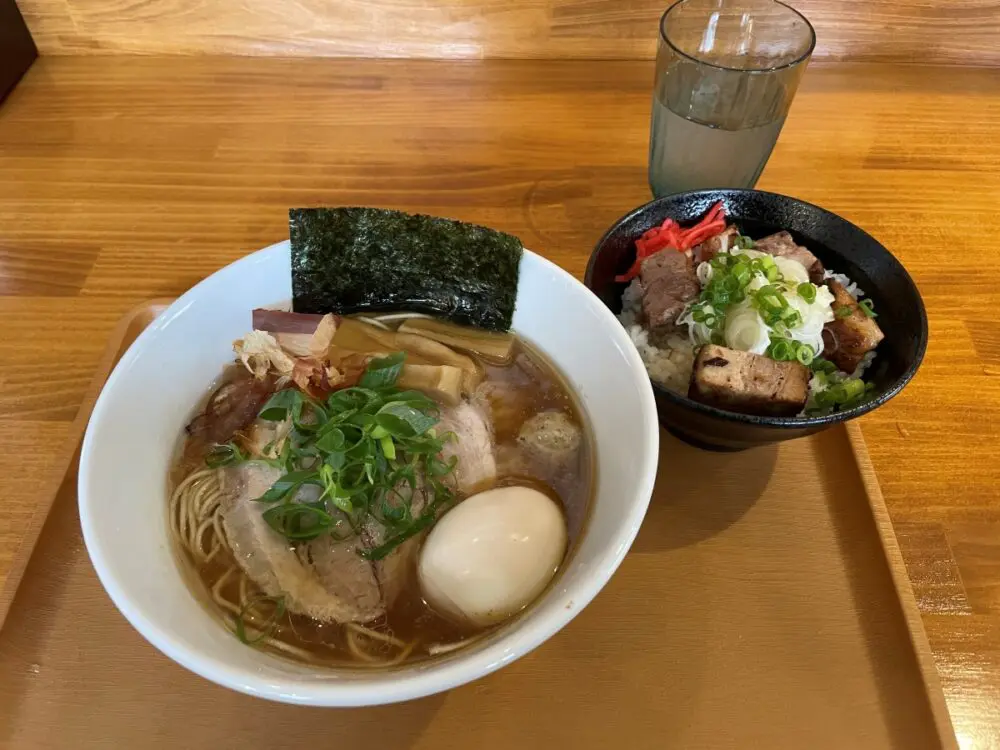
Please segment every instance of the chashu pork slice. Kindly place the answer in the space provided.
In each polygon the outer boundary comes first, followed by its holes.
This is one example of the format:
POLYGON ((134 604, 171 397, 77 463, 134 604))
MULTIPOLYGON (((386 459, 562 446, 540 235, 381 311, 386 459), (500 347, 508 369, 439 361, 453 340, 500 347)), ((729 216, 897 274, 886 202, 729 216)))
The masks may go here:
MULTIPOLYGON (((497 475, 492 424, 483 408, 465 401, 456 406, 443 409, 436 429, 438 436, 450 432, 455 436, 445 444, 442 455, 445 460, 457 455, 456 480, 457 488, 466 495, 491 484, 497 475)), ((373 564, 386 608, 390 608, 415 574, 417 558, 424 533, 403 542, 384 558, 373 564)), ((385 527, 370 519, 362 530, 362 537, 367 547, 372 548, 382 545, 388 538, 385 527)), ((426 497, 419 483, 411 498, 411 514, 417 519, 426 507, 426 497)), ((400 491, 410 492, 408 487, 400 491)))
POLYGON ((228 471, 233 486, 223 503, 223 525, 237 562, 249 577, 268 595, 285 597, 286 608, 320 621, 367 622, 384 615, 385 608, 373 565, 356 554, 357 539, 338 542, 327 536, 300 546, 299 553, 262 518, 267 505, 255 501, 282 475, 280 470, 263 463, 247 462, 228 471))
POLYGON ((299 545, 297 553, 300 560, 318 579, 331 602, 336 601, 338 610, 341 614, 332 618, 340 622, 368 622, 385 615, 387 604, 377 578, 377 565, 358 555, 359 539, 355 538, 344 541, 336 541, 327 534, 317 539, 299 545))
MULTIPOLYGON (((402 542, 383 558, 372 563, 374 572, 386 609, 391 608, 415 573, 417 557, 423 534, 418 534, 402 542)), ((363 542, 367 548, 372 549, 384 544, 390 536, 385 527, 370 517, 365 523, 361 533, 363 542)), ((426 499, 419 485, 411 497, 411 512, 414 518, 418 518, 426 506, 426 499)), ((402 491, 410 492, 408 487, 402 491)))
POLYGON ((450 432, 455 436, 444 444, 442 458, 448 461, 453 455, 457 457, 456 477, 458 489, 467 494, 491 484, 497 475, 493 429, 491 421, 483 404, 479 400, 475 403, 463 402, 454 407, 443 409, 436 429, 439 437, 450 432))
POLYGON ((729 225, 722 232, 709 238, 692 248, 691 253, 692 262, 696 266, 702 262, 708 262, 724 249, 728 251, 733 249, 740 233, 735 225, 729 225))
MULTIPOLYGON (((228 492, 223 507, 223 523, 235 557, 248 576, 266 593, 273 596, 284 595, 288 610, 322 621, 368 622, 383 616, 404 589, 414 573, 422 534, 408 539, 381 560, 370 562, 358 554, 359 547, 370 549, 384 544, 389 538, 386 528, 373 519, 367 520, 359 537, 340 542, 324 536, 294 548, 268 525, 262 515, 268 506, 255 501, 282 475, 280 470, 259 462, 248 462, 228 471, 235 491, 228 492)), ((456 436, 445 445, 442 457, 458 456, 456 479, 458 489, 466 494, 489 484, 496 478, 495 449, 490 421, 482 408, 464 402, 458 406, 444 409, 437 429, 439 435, 452 431, 456 436)), ((418 485, 411 507, 414 517, 419 517, 425 506, 426 499, 418 485)))

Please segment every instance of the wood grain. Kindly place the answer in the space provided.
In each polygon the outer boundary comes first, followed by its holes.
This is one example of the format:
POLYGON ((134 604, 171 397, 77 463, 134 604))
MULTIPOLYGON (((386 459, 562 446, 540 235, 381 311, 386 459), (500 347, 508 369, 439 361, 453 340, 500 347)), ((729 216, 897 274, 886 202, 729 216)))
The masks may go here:
MULTIPOLYGON (((662 0, 336 0, 302 0, 292 3, 252 0, 244 2, 172 0, 20 0, 20 5, 40 49, 46 54, 104 54, 108 53, 465 58, 635 59, 653 56, 659 16, 668 4, 662 0)), ((815 59, 1000 65, 1000 17, 995 0, 873 0, 846 2, 839 0, 797 0, 792 4, 813 22, 819 39, 815 59)))
MULTIPOLYGON (((506 229, 579 276, 593 243, 618 216, 648 199, 645 170, 651 68, 649 62, 427 62, 252 59, 58 58, 43 58, 0 111, 0 326, 4 333, 0 368, 0 578, 59 454, 61 438, 79 408, 108 336, 120 316, 143 298, 174 295, 228 261, 286 236, 288 206, 357 203, 439 213, 506 229)), ((905 392, 861 422, 922 611, 963 749, 1000 747, 1000 547, 1000 464, 995 459, 1000 427, 1000 341, 996 336, 1000 259, 989 238, 1000 234, 996 202, 1000 189, 1000 79, 991 70, 817 64, 810 69, 759 187, 802 197, 855 221, 892 249, 912 273, 924 296, 932 327, 925 366, 905 392)))
MULTIPOLYGON (((53 495, 54 505, 0 638, 0 720, 0 747, 127 747, 310 746, 336 732, 339 744, 394 750, 409 748, 465 749, 472 734, 484 748, 605 747, 614 741, 632 748, 658 748, 667 743, 707 750, 756 747, 821 750, 959 750, 882 499, 857 424, 804 439, 730 455, 699 451, 664 435, 651 507, 627 560, 601 595, 558 636, 524 659, 470 686, 400 705, 334 712, 266 703, 209 684, 160 655, 114 610, 87 561, 75 512, 74 471, 53 495), (717 477, 713 502, 705 502, 704 476, 717 477), (87 628, 88 648, 79 649, 80 626, 87 628)), ((113 334, 102 374, 164 305, 144 305, 113 334)))

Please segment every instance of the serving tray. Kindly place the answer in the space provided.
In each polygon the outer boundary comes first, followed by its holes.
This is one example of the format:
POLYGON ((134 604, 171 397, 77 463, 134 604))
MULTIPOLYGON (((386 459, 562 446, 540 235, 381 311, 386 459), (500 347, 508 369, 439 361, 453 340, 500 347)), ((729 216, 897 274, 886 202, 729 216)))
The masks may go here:
MULTIPOLYGON (((568 627, 524 659, 468 686, 411 703, 367 709, 316 709, 268 703, 215 686, 169 661, 131 629, 102 590, 85 552, 76 509, 76 450, 93 400, 88 398, 67 455, 70 466, 36 536, 22 544, 23 572, 0 635, 0 748, 220 748, 335 747, 505 750, 509 748, 648 748, 844 750, 958 748, 914 599, 859 428, 852 423, 800 440, 734 454, 703 453, 663 433, 657 485, 645 523, 628 557, 604 591, 568 627)), ((95 382, 95 394, 116 359, 167 303, 153 300, 123 320, 95 382)))

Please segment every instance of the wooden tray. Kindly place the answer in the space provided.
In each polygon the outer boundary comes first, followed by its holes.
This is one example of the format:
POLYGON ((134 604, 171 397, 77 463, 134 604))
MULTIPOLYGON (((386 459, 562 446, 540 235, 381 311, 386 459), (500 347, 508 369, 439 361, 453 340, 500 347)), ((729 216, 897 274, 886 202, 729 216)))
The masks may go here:
MULTIPOLYGON (((450 693, 400 705, 354 710, 324 710, 273 704, 219 688, 169 661, 132 630, 104 593, 88 561, 77 521, 75 457, 60 487, 32 554, 32 538, 23 545, 28 563, 0 635, 0 744, 18 748, 229 748, 340 747, 377 749, 648 748, 844 750, 958 748, 916 606, 859 429, 850 425, 790 443, 729 455, 700 452, 663 433, 658 482, 643 529, 622 567, 604 591, 566 629, 529 656, 495 674, 450 693)), ((109 367, 165 304, 152 301, 125 319, 104 363, 109 367)), ((89 399, 77 424, 81 429, 93 402, 89 399)))

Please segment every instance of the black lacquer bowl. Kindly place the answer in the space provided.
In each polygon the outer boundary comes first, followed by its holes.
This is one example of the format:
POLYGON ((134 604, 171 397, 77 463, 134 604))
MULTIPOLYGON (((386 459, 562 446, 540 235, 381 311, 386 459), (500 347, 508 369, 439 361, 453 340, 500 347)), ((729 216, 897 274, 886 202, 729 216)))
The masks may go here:
POLYGON ((865 377, 877 387, 872 398, 857 407, 820 417, 778 417, 745 415, 700 404, 653 382, 659 421, 666 429, 693 445, 713 450, 738 450, 757 445, 805 436, 872 411, 900 392, 916 372, 924 356, 928 337, 928 321, 918 290, 903 266, 887 249, 861 229, 833 213, 791 197, 754 190, 720 189, 676 194, 655 200, 623 216, 598 242, 587 268, 585 283, 616 314, 621 311, 621 297, 626 284, 615 282, 614 277, 625 272, 635 259, 635 239, 669 217, 682 223, 698 221, 717 200, 723 200, 728 220, 736 222, 747 235, 761 237, 784 229, 790 231, 797 242, 811 250, 830 271, 846 274, 873 300, 885 338, 877 348, 877 357, 865 377))

